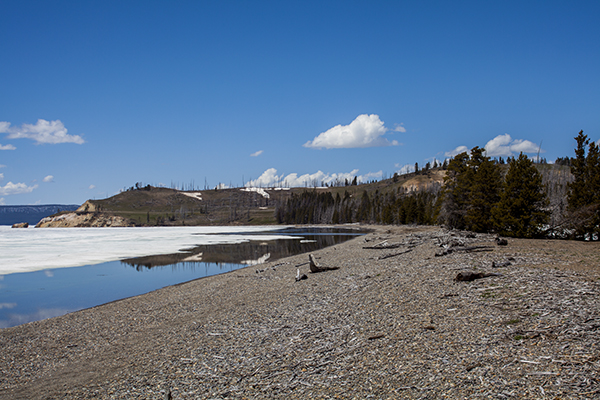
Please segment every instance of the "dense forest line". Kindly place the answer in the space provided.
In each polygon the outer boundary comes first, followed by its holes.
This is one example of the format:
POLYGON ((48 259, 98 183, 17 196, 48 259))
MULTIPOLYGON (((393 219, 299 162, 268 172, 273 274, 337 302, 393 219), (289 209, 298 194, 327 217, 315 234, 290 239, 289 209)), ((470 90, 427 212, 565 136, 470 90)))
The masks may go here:
POLYGON ((483 148, 475 147, 469 152, 458 154, 442 166, 446 171, 443 185, 434 185, 418 191, 407 191, 400 186, 390 190, 363 191, 361 196, 353 195, 347 189, 342 196, 339 191, 334 197, 331 191, 308 190, 292 196, 277 206, 276 215, 278 223, 291 224, 328 224, 351 223, 404 224, 440 224, 453 229, 464 229, 479 232, 494 232, 506 236, 531 238, 550 237, 596 240, 600 238, 600 161, 598 145, 581 132, 576 138, 575 157, 557 158, 555 166, 569 166, 570 174, 545 162, 536 163, 524 154, 504 160, 487 157, 483 148))

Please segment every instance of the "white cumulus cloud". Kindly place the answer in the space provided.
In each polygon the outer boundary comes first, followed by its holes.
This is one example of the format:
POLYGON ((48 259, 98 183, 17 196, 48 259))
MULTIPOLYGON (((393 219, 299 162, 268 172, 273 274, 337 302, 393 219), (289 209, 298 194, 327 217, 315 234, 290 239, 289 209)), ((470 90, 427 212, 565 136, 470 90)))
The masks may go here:
POLYGON ((263 150, 258 150, 260 151, 256 151, 256 152, 251 154, 250 156, 252 157, 256 157, 262 154, 263 152, 263 150))
MULTIPOLYGON (((320 134, 311 141, 306 142, 303 146, 309 148, 359 148, 389 146, 400 144, 395 140, 390 141, 382 136, 390 130, 384 126, 384 122, 380 120, 379 116, 375 114, 368 115, 363 113, 348 125, 337 125, 320 134)), ((406 132, 403 126, 397 126, 393 131, 402 132, 406 132)))
POLYGON ((18 194, 29 193, 38 187, 38 185, 28 186, 24 183, 15 183, 9 182, 4 186, 0 186, 0 195, 13 195, 18 194))
POLYGON ((383 171, 374 172, 361 175, 357 175, 359 170, 355 169, 347 173, 325 173, 320 170, 314 173, 300 175, 296 173, 291 173, 286 176, 284 174, 278 175, 276 168, 268 168, 258 179, 252 180, 246 183, 246 187, 311 187, 334 184, 335 185, 344 184, 347 179, 350 183, 356 176, 358 182, 366 182, 373 179, 381 178, 383 171))
POLYGON ((466 146, 462 145, 463 146, 459 146, 453 150, 450 151, 445 153, 445 156, 448 157, 453 157, 459 154, 464 152, 468 152, 468 148, 466 146))
POLYGON ((43 182, 52 182, 54 181, 54 177, 51 175, 46 176, 43 180, 43 182))
POLYGON ((16 147, 10 144, 6 145, 1 145, 0 143, 0 150, 16 150, 16 147))
POLYGON ((36 144, 47 144, 70 143, 83 144, 85 141, 80 135, 69 135, 63 123, 59 120, 49 121, 39 118, 36 124, 22 124, 21 128, 15 127, 11 127, 9 122, 4 121, 0 121, 0 133, 8 133, 7 139, 14 139, 27 138, 36 141, 36 144))
MULTIPOLYGON (((538 145, 528 140, 516 139, 512 139, 508 133, 503 135, 499 135, 490 141, 484 146, 488 157, 508 157, 517 155, 522 152, 525 153, 536 153, 541 150, 538 145)), ((545 152, 542 149, 541 152, 545 152)))

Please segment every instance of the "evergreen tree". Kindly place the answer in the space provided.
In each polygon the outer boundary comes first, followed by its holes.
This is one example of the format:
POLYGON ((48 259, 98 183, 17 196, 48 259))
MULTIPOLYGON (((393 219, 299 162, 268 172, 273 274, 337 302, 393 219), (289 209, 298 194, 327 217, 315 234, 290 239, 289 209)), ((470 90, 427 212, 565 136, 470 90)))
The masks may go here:
POLYGON ((581 130, 576 138, 577 146, 575 150, 576 157, 571 160, 571 172, 574 178, 573 182, 569 184, 568 201, 568 209, 570 213, 570 218, 575 238, 580 239, 600 239, 600 150, 597 144, 589 140, 587 136, 581 130), (586 157, 586 146, 588 146, 588 151, 586 157))
POLYGON ((465 218, 469 199, 471 174, 468 164, 469 158, 468 153, 464 152, 457 155, 450 160, 447 166, 447 173, 444 179, 444 187, 438 219, 450 228, 463 229, 467 226, 465 218))
POLYGON ((577 145, 575 152, 576 156, 572 161, 570 169, 574 178, 573 182, 569 184, 569 188, 568 201, 570 210, 577 210, 591 202, 591 194, 587 187, 588 180, 588 172, 586 156, 586 148, 590 142, 587 136, 581 130, 576 138, 577 145))
POLYGON ((364 190, 362 196, 360 205, 357 214, 357 219, 362 222, 370 222, 371 218, 371 202, 368 194, 366 190, 364 190))
POLYGON ((469 203, 465 219, 466 224, 468 229, 477 232, 488 232, 493 229, 492 214, 491 210, 499 202, 502 185, 502 179, 500 170, 496 164, 488 157, 483 155, 484 149, 476 147, 471 150, 471 158, 468 163, 471 173, 472 179, 469 192, 469 203))
POLYGON ((542 176, 529 158, 521 153, 517 159, 512 158, 509 164, 509 169, 505 179, 505 185, 498 204, 492 211, 493 217, 500 233, 507 236, 531 238, 540 236, 543 224, 547 223, 549 215, 548 211, 544 209, 548 204, 547 196, 543 189, 542 176))

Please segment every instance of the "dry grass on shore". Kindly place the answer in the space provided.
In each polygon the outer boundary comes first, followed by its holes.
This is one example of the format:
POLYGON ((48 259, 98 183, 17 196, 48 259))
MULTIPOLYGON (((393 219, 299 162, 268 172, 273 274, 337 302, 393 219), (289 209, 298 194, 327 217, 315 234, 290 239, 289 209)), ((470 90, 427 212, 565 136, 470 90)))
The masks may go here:
POLYGON ((600 244, 591 243, 521 240, 509 240, 508 246, 496 246, 492 236, 451 233, 435 227, 374 227, 374 233, 314 253, 320 264, 340 268, 316 274, 309 273, 307 264, 299 268, 309 278, 296 283, 297 266, 309 261, 306 254, 195 281, 48 320, 0 330, 0 399, 92 398, 121 399, 164 399, 170 392, 173 399, 312 398, 394 399, 399 398, 544 398, 579 399, 600 397, 600 244), (478 271, 487 277, 468 282, 455 282, 458 271, 478 271), (454 250, 436 258, 442 246, 454 250))

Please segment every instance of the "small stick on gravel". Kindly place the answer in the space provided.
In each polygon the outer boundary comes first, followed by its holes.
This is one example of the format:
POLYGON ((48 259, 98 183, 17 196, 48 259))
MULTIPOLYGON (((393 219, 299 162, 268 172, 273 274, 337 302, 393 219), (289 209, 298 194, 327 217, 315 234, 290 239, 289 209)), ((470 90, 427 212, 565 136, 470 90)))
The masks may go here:
POLYGON ((295 279, 298 283, 298 281, 309 279, 308 278, 306 274, 300 274, 300 270, 298 269, 297 268, 297 273, 295 279))
POLYGON ((394 257, 399 256, 403 254, 405 254, 413 250, 411 249, 410 249, 397 253, 390 254, 378 257, 377 259, 379 260, 383 260, 385 259, 394 257))

